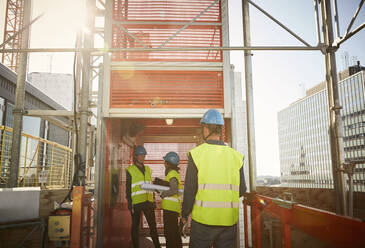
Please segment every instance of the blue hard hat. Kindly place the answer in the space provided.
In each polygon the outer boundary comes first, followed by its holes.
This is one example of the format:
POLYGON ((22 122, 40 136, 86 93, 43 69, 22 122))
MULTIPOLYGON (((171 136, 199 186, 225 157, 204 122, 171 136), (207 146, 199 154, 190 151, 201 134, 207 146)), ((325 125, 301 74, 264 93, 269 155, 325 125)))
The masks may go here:
POLYGON ((146 149, 142 146, 136 146, 134 149, 134 155, 147 155, 146 149))
POLYGON ((180 161, 178 154, 175 152, 168 152, 163 158, 165 161, 171 163, 169 164, 178 165, 179 163, 179 159, 180 161))
POLYGON ((219 112, 215 109, 209 109, 204 115, 200 122, 202 124, 208 124, 219 125, 223 126, 224 125, 224 121, 223 117, 220 112, 219 112))

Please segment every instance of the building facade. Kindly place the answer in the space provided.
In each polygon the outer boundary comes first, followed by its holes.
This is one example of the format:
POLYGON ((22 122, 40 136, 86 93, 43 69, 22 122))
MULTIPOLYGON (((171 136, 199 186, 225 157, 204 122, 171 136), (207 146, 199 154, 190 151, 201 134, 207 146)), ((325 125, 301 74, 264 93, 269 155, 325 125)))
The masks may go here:
MULTIPOLYGON (((326 86, 324 82, 312 88, 308 90, 305 97, 293 103, 289 106, 278 113, 279 153, 280 151, 281 181, 283 186, 296 187, 323 188, 333 188, 333 178, 330 151, 328 102, 326 86)), ((343 123, 343 140, 345 161, 350 161, 354 159, 365 159, 365 94, 364 87, 365 71, 360 71, 344 79, 339 82, 339 93, 340 103, 342 107, 341 111, 341 115, 343 123)), ((365 165, 361 164, 356 166, 354 177, 354 190, 357 191, 365 192, 365 165)))
POLYGON ((58 73, 34 72, 27 74, 27 79, 30 83, 64 108, 68 110, 73 110, 73 104, 74 100, 73 95, 74 89, 73 76, 72 74, 58 73))
MULTIPOLYGON (((65 187, 70 184, 71 162, 72 161, 70 145, 70 132, 48 121, 37 117, 23 116, 23 124, 20 155, 19 174, 19 186, 40 186, 41 182, 41 174, 46 175, 44 185, 58 187, 65 187)), ((16 82, 16 73, 0 63, 0 187, 6 186, 10 171, 10 163, 12 134, 13 122, 13 111, 15 102, 16 82)), ((33 86, 27 81, 25 85, 25 89, 24 110, 64 110, 64 108, 38 89, 33 86)), ((62 117, 57 120, 67 124, 67 119, 62 117)))

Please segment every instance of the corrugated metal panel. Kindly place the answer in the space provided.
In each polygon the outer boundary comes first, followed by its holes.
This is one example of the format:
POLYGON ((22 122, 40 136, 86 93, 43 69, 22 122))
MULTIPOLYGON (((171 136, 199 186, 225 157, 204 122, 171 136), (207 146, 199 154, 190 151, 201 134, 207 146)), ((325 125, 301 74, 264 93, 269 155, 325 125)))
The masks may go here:
MULTIPOLYGON (((117 21, 189 21, 212 4, 213 4, 215 0, 176 0, 172 1, 164 0, 114 0, 113 19, 117 21)), ((220 0, 218 3, 214 4, 211 8, 198 18, 197 21, 202 22, 219 22, 221 18, 220 13, 220 0)))
POLYGON ((222 72, 218 71, 111 71, 110 104, 111 108, 151 108, 149 107, 158 108, 223 108, 224 104, 223 99, 223 81, 222 72))
MULTIPOLYGON (((141 24, 137 25, 113 25, 113 35, 112 44, 113 48, 138 48, 142 47, 153 48, 158 48, 173 35, 184 26, 160 25, 141 24)), ((129 52, 113 53, 112 60, 115 61, 187 61, 210 62, 222 62, 222 51, 161 51, 145 52, 129 52)), ((167 48, 176 47, 217 47, 221 46, 221 26, 191 26, 183 30, 167 43, 163 46, 167 48)))

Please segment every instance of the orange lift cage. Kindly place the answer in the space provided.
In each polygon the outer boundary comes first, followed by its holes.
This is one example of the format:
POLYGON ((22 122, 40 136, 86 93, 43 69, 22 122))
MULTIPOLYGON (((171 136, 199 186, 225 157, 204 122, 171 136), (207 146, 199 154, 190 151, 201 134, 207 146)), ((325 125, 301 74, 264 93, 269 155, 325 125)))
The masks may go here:
MULTIPOLYGON (((104 58, 104 87, 103 112, 106 122, 106 151, 105 158, 106 174, 105 181, 104 228, 103 237, 104 247, 127 247, 130 242, 130 234, 131 220, 125 195, 126 167, 130 165, 133 144, 144 144, 148 153, 145 163, 152 168, 153 177, 165 178, 162 156, 170 150, 177 151, 181 158, 180 171, 182 181, 184 181, 187 162, 187 152, 199 142, 200 125, 199 120, 207 109, 216 108, 227 118, 227 127, 230 123, 231 107, 229 77, 231 73, 229 63, 229 52, 214 51, 132 51, 107 54, 104 58), (134 125, 143 126, 143 130, 129 142, 125 130, 134 125), (165 123, 166 118, 174 118, 172 126, 165 123)), ((210 0, 146 0, 114 0, 111 7, 106 1, 105 44, 111 48, 208 47, 228 46, 228 1, 210 0)), ((159 206, 161 199, 156 195, 157 208, 156 213, 157 226, 162 233, 162 212, 159 206)), ((230 137, 227 131, 231 128, 225 128, 225 137, 230 137)), ((142 227, 147 228, 146 221, 142 220, 142 227)))
MULTIPOLYGON (((110 59, 109 72, 106 82, 111 81, 107 97, 109 101, 104 109, 113 109, 111 115, 125 113, 125 111, 115 109, 132 108, 178 108, 185 109, 189 108, 198 109, 216 108, 225 109, 224 81, 229 75, 224 79, 224 67, 230 68, 223 63, 223 51, 150 51, 113 53, 110 59)), ((226 33, 228 37, 228 23, 223 14, 221 1, 213 0, 160 1, 152 0, 142 1, 132 0, 115 0, 110 25, 110 38, 109 43, 112 48, 142 48, 205 47, 219 47, 228 42, 228 38, 224 40, 223 30, 226 25, 226 33)), ((173 114, 174 110, 166 113, 173 114)), ((225 51, 225 56, 230 56, 225 51)))

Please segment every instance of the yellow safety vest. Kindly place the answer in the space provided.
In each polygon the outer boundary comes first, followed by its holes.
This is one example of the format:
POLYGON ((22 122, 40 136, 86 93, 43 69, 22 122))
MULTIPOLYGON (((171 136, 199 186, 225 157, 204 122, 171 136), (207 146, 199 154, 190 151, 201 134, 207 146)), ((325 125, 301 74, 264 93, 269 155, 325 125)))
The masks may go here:
MULTIPOLYGON (((163 198, 161 205, 161 207, 162 209, 176 212, 180 214, 181 212, 181 200, 177 193, 175 195, 168 197, 163 198)), ((178 188, 179 190, 182 189, 181 181, 180 176, 178 172, 174 170, 170 170, 165 179, 165 181, 170 182, 170 179, 175 177, 177 179, 178 183, 178 188)))
POLYGON ((131 182, 131 193, 132 203, 133 205, 147 201, 153 202, 153 192, 144 190, 141 189, 141 184, 146 183, 152 184, 152 179, 151 175, 152 173, 151 169, 147 166, 145 166, 145 174, 144 174, 138 169, 136 165, 131 165, 126 169, 129 173, 130 174, 132 179, 131 182))
POLYGON ((189 151, 198 171, 198 188, 192 212, 192 219, 200 223, 208 225, 231 226, 237 223, 239 215, 239 197, 240 175, 240 170, 243 164, 243 155, 228 146, 218 145, 214 145, 205 143, 189 151))

